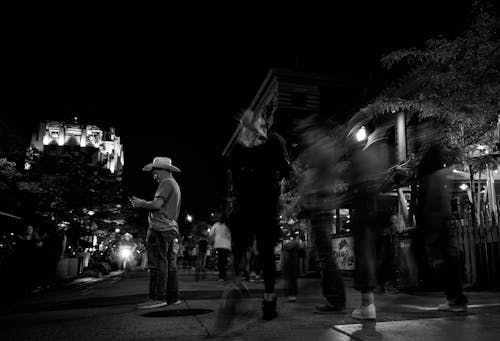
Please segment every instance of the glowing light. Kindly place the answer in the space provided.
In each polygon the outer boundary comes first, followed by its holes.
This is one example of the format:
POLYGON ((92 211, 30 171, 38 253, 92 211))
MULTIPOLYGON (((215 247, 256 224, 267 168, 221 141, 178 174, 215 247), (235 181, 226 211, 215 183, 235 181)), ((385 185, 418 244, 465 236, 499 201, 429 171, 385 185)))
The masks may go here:
POLYGON ((128 259, 131 255, 132 253, 130 249, 128 248, 122 248, 120 251, 120 257, 122 257, 124 259, 128 259))
POLYGON ((188 222, 192 222, 193 220, 193 216, 189 214, 187 214, 186 219, 188 222))
POLYGON ((24 169, 27 170, 31 169, 31 164, 28 162, 26 162, 24 166, 24 169))
POLYGON ((367 138, 366 129, 363 125, 356 133, 356 138, 358 142, 364 141, 367 138))
POLYGON ((119 227, 118 229, 117 227, 115 230, 115 233, 119 233, 120 231, 119 227))
POLYGON ((95 212, 91 210, 90 210, 86 213, 91 216, 95 214, 95 212))
POLYGON ((464 191, 468 189, 468 185, 466 184, 462 184, 458 187, 463 191, 464 191))
POLYGON ((48 145, 50 143, 51 139, 49 135, 45 135, 43 138, 43 143, 44 145, 48 145))

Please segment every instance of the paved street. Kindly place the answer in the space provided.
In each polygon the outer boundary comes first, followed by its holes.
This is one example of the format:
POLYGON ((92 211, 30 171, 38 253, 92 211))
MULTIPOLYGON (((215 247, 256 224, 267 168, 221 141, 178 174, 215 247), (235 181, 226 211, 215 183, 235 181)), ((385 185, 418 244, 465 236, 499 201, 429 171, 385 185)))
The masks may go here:
MULTIPOLYGON (((268 322, 260 320, 260 300, 263 284, 247 282, 252 298, 246 299, 230 329, 222 334, 215 334, 213 330, 221 289, 216 287, 216 274, 210 271, 205 279, 197 279, 194 273, 185 271, 180 276, 183 303, 179 306, 137 311, 135 305, 147 299, 148 272, 133 273, 126 276, 118 272, 99 280, 86 278, 76 280, 62 286, 15 303, 5 304, 6 292, 2 296, 4 302, 0 309, 0 340, 160 340, 202 340, 208 338, 217 340, 375 340, 497 340, 500 336, 500 291, 484 291, 468 292, 471 306, 470 310, 465 316, 435 311, 435 307, 444 300, 439 292, 389 295, 377 294, 377 323, 360 324, 351 318, 349 313, 360 301, 359 294, 353 290, 350 278, 346 278, 348 290, 348 313, 332 315, 314 314, 313 306, 322 302, 318 278, 304 278, 299 280, 299 295, 296 303, 288 303, 282 296, 278 303, 279 315, 277 319, 268 322)), ((282 283, 278 282, 278 290, 281 294, 282 283)))

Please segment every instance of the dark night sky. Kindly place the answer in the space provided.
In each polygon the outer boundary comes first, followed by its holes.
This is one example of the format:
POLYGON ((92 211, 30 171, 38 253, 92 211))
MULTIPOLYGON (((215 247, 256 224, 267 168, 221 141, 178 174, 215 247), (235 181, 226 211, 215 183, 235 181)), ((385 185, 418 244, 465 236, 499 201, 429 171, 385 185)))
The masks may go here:
POLYGON ((384 8, 349 11, 332 11, 331 16, 316 19, 309 14, 265 22, 254 20, 223 22, 205 20, 179 21, 159 26, 155 33, 132 29, 125 31, 116 30, 97 35, 98 44, 87 37, 84 42, 70 53, 63 51, 64 44, 55 40, 46 48, 26 49, 16 54, 4 56, 0 65, 0 83, 3 91, 0 106, 0 114, 17 123, 34 125, 38 120, 71 117, 74 112, 83 120, 116 127, 125 147, 125 181, 134 195, 150 197, 154 189, 153 180, 139 169, 158 155, 169 156, 182 171, 177 177, 183 192, 183 209, 202 217, 217 204, 217 196, 225 193, 225 175, 220 155, 236 124, 232 117, 249 105, 270 67, 295 67, 297 55, 302 69, 329 73, 363 80, 368 78, 370 72, 380 76, 379 58, 385 53, 401 48, 422 47, 424 40, 440 34, 451 37, 463 28, 468 5, 436 8, 429 4, 412 8, 384 8))

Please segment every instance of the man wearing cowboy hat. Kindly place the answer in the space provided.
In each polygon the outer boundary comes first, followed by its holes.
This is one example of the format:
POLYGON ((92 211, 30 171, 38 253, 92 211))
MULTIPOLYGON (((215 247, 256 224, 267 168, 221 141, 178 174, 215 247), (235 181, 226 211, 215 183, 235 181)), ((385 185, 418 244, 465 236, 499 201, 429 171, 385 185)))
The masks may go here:
POLYGON ((179 168, 173 166, 170 157, 155 157, 153 162, 146 165, 142 170, 152 173, 153 177, 159 184, 153 200, 149 201, 135 197, 130 198, 132 205, 137 208, 143 208, 149 210, 148 219, 149 226, 146 239, 147 246, 148 264, 150 271, 150 278, 149 301, 139 304, 136 308, 156 308, 173 304, 180 304, 176 260, 176 255, 174 249, 174 244, 179 235, 177 220, 180 208, 181 194, 179 186, 171 172, 180 172, 179 168))

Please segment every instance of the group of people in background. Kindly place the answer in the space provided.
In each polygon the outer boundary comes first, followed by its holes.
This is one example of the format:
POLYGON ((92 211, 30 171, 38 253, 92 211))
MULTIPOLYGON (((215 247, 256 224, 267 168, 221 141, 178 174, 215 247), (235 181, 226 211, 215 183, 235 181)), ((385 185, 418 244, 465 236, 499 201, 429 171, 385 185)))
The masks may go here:
POLYGON ((23 296, 32 293, 36 293, 49 288, 55 284, 57 279, 56 276, 57 265, 60 259, 62 259, 66 248, 66 235, 63 227, 57 226, 51 226, 40 235, 32 225, 27 225, 23 231, 16 235, 15 249, 14 258, 15 256, 16 288, 18 294, 23 296))

